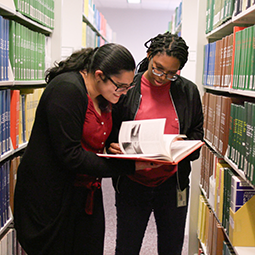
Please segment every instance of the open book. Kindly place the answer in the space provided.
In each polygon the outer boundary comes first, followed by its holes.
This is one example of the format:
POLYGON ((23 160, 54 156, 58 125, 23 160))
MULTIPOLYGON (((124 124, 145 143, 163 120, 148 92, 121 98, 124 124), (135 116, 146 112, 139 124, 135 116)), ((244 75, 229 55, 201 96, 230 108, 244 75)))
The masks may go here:
POLYGON ((121 158, 137 160, 156 162, 175 165, 190 154, 202 146, 204 142, 197 140, 182 140, 186 138, 186 135, 176 134, 164 134, 164 131, 166 119, 150 119, 146 120, 142 120, 124 121, 121 126, 119 134, 119 144, 123 154, 96 154, 102 157, 117 158, 121 158))

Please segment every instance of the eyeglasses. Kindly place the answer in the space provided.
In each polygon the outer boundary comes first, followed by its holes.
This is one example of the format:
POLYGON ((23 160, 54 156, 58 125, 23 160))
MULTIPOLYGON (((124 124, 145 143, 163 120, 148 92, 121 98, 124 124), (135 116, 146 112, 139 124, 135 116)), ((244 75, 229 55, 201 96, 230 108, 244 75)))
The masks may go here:
POLYGON ((127 85, 120 85, 114 82, 108 75, 104 74, 106 78, 110 80, 116 87, 115 91, 118 92, 123 92, 128 90, 134 87, 135 85, 133 81, 131 84, 127 85))
POLYGON ((177 77, 176 73, 170 73, 172 72, 167 73, 163 72, 163 71, 156 68, 152 66, 152 73, 157 76, 160 77, 164 75, 166 75, 166 79, 167 79, 171 81, 176 81, 178 77, 177 77))

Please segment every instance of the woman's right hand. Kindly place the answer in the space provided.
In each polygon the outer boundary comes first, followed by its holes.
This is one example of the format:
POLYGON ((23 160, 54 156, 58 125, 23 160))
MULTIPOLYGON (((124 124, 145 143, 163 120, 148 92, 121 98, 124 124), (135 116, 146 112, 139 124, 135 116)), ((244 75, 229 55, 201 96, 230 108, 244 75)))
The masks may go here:
POLYGON ((143 169, 149 170, 160 167, 161 166, 163 165, 159 163, 155 163, 144 161, 136 161, 136 171, 141 170, 145 170, 143 169))
POLYGON ((107 151, 111 153, 112 154, 123 154, 123 153, 120 148, 119 143, 111 143, 110 146, 107 151))

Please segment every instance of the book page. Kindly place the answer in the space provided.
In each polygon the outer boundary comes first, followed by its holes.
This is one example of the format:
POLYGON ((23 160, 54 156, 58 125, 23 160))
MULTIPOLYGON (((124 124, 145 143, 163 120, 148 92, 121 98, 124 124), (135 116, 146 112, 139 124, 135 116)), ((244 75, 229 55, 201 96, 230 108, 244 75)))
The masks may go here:
POLYGON ((169 157, 171 161, 174 161, 174 159, 172 155, 171 148, 173 143, 179 139, 186 138, 186 135, 176 134, 165 134, 163 135, 163 139, 165 146, 166 150, 168 153, 169 157))
POLYGON ((196 149, 200 147, 201 147, 202 141, 196 140, 179 140, 181 141, 176 141, 172 143, 171 148, 171 153, 172 159, 174 162, 178 161, 185 156, 186 156, 192 152, 196 149))
POLYGON ((122 123, 119 135, 119 141, 120 147, 123 153, 126 154, 167 154, 167 152, 164 145, 163 136, 165 124, 166 119, 148 119, 150 120, 132 121, 126 121, 122 123))

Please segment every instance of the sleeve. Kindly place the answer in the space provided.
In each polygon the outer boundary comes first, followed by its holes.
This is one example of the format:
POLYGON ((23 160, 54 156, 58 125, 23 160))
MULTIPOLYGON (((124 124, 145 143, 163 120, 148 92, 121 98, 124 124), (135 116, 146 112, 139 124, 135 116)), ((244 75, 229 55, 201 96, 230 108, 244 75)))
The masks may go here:
POLYGON ((87 174, 99 177, 110 177, 128 173, 129 175, 135 171, 135 162, 125 160, 125 164, 122 160, 100 158, 96 154, 83 149, 81 143, 82 130, 86 112, 87 104, 87 98, 86 93, 79 88, 74 82, 66 81, 62 81, 60 86, 54 86, 48 96, 46 107, 46 111, 48 123, 50 123, 49 127, 49 131, 53 148, 60 162, 63 162, 63 167, 71 170, 77 173, 87 174))

